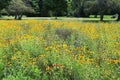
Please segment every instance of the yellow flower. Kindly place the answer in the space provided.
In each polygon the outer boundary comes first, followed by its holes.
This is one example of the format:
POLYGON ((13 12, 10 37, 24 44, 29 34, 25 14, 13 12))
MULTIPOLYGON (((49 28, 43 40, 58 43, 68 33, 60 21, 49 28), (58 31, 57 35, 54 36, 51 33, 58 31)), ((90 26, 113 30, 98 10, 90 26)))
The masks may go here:
POLYGON ((38 58, 33 58, 33 61, 36 61, 37 59, 38 58))
POLYGON ((50 70, 51 68, 52 67, 48 66, 47 65, 46 70, 50 70))
POLYGON ((18 51, 17 54, 20 55, 21 53, 22 52, 18 51))
POLYGON ((12 60, 16 60, 17 59, 16 56, 12 56, 11 59, 12 60))
POLYGON ((34 65, 37 63, 35 62, 31 63, 34 65))
POLYGON ((67 44, 63 44, 63 48, 67 48, 67 44))
POLYGON ((45 54, 41 54, 39 55, 41 58, 45 57, 45 54))
POLYGON ((11 62, 9 62, 7 63, 9 67, 12 66, 11 62))
POLYGON ((14 51, 18 50, 16 49, 18 48, 14 48, 14 51))
POLYGON ((116 64, 120 62, 120 60, 115 59, 111 59, 110 62, 116 64))
POLYGON ((0 43, 0 47, 2 47, 2 43, 0 43))
POLYGON ((83 63, 85 61, 82 60, 78 60, 79 63, 83 63))

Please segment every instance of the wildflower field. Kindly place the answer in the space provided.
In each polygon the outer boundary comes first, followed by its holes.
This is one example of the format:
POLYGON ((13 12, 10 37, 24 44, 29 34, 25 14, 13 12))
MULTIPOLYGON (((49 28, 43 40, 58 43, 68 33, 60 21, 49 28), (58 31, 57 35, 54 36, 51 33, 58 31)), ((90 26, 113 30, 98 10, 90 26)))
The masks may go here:
POLYGON ((11 20, 0 20, 0 80, 120 80, 120 23, 115 22, 107 23, 98 22, 100 23, 94 23, 78 21, 68 21, 56 20, 58 21, 52 20, 23 20, 19 21, 11 20))

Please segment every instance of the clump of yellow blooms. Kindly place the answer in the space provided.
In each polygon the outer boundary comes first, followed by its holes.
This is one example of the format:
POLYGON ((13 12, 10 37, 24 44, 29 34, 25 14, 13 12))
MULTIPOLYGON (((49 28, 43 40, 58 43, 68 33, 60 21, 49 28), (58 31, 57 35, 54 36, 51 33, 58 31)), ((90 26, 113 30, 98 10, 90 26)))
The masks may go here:
POLYGON ((114 69, 106 68, 108 66, 112 66, 112 68, 119 65, 120 63, 120 29, 119 25, 120 23, 93 23, 77 21, 73 21, 67 20, 69 21, 40 20, 35 20, 9 21, 1 20, 0 23, 0 58, 2 53, 2 60, 5 65, 6 68, 11 70, 11 68, 13 69, 19 67, 25 68, 33 66, 36 66, 44 72, 41 73, 49 72, 50 74, 48 75, 52 75, 52 71, 57 72, 59 72, 59 70, 62 70, 67 72, 71 74, 70 69, 72 69, 72 66, 74 66, 74 62, 81 65, 87 65, 91 66, 96 69, 99 67, 104 68, 102 77, 106 77, 112 75, 111 79, 115 79, 117 77, 111 73, 117 72, 114 69), (71 30, 72 32, 71 31, 72 38, 71 36, 66 40, 63 39, 56 34, 55 35, 55 30, 59 28, 71 30), (1 50, 4 49, 3 51, 1 50))

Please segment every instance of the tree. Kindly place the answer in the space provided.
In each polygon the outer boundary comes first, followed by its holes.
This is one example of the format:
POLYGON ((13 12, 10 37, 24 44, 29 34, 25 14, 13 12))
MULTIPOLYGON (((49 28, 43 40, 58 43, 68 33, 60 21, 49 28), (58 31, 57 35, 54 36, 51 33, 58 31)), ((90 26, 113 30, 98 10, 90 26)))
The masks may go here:
POLYGON ((10 0, 0 0, 0 10, 1 10, 7 6, 10 0))
POLYGON ((11 0, 0 0, 0 11, 8 5, 11 0))
POLYGON ((43 0, 39 0, 38 2, 39 10, 40 15, 42 15, 43 4, 43 0))
MULTIPOLYGON (((65 0, 43 0, 42 3, 42 7, 43 5, 42 9, 43 11, 43 9, 49 12, 51 13, 49 14, 56 16, 56 19, 58 15, 59 16, 61 14, 65 14, 67 11, 67 1, 65 0)), ((40 0, 40 2, 41 2, 41 1, 40 0)))
POLYGON ((72 0, 72 6, 74 14, 74 16, 79 17, 86 17, 84 10, 84 8, 85 2, 88 0, 72 0))
POLYGON ((113 0, 113 5, 114 3, 113 10, 114 12, 118 14, 118 15, 117 21, 120 21, 120 0, 113 0))
POLYGON ((112 0, 97 0, 97 4, 100 16, 100 21, 103 21, 104 15, 104 14, 108 13, 109 9, 113 7, 113 3, 112 0))
POLYGON ((97 4, 97 0, 88 0, 90 1, 86 1, 84 6, 84 10, 85 14, 89 14, 90 16, 90 14, 95 15, 95 18, 97 18, 98 12, 99 12, 97 4))
POLYGON ((41 0, 29 0, 29 3, 31 6, 35 11, 35 13, 28 16, 40 16, 40 14, 41 10, 39 10, 43 7, 39 6, 39 2, 41 4, 41 2, 39 1, 43 1, 41 0))
POLYGON ((15 15, 15 19, 20 20, 21 20, 21 19, 23 15, 24 14, 29 13, 33 13, 34 11, 30 6, 25 0, 12 0, 9 5, 7 9, 8 13, 14 15, 15 15))
POLYGON ((67 2, 67 16, 72 16, 73 11, 72 8, 72 0, 66 0, 67 2))

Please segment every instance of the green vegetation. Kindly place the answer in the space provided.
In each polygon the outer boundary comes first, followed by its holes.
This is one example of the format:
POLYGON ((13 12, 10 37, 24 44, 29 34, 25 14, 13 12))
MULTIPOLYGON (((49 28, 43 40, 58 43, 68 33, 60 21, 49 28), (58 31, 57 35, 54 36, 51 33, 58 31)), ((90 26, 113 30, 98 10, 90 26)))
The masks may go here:
POLYGON ((120 6, 120 0, 0 0, 0 80, 120 80, 120 21, 120 6))
POLYGON ((100 21, 103 21, 104 17, 104 15, 113 15, 118 14, 118 16, 114 16, 112 17, 117 17, 117 21, 119 21, 120 19, 120 0, 59 0, 61 1, 55 0, 16 0, 18 1, 12 0, 2 0, 4 1, 0 1, 0 8, 1 14, 6 15, 14 15, 15 17, 15 19, 21 19, 23 14, 24 15, 31 17, 56 17, 57 20, 57 17, 63 16, 74 17, 89 17, 91 15, 95 15, 96 18, 98 14, 99 16, 100 14, 100 21))
POLYGON ((101 23, 103 22, 97 23, 84 23, 80 21, 76 21, 46 20, 20 20, 22 21, 8 20, 10 21, 1 20, 0 23, 0 33, 1 31, 0 40, 0 74, 0 80, 119 80, 120 70, 120 38, 119 34, 120 32, 120 28, 119 23, 101 23))

